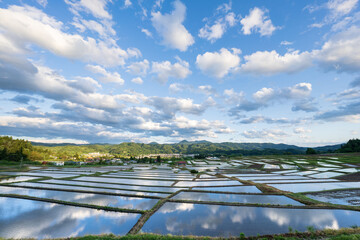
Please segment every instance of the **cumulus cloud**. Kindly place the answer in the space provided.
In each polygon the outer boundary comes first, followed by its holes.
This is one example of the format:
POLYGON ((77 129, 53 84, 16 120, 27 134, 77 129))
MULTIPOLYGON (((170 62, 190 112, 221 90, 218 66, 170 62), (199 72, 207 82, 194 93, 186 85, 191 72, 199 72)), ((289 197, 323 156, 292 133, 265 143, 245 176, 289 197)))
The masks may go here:
POLYGON ((230 104, 238 104, 244 100, 245 94, 245 93, 241 91, 242 92, 235 92, 233 88, 231 89, 225 89, 223 95, 224 93, 225 99, 225 101, 230 104))
POLYGON ((24 95, 16 95, 16 96, 10 99, 12 101, 23 104, 29 104, 30 101, 34 101, 36 102, 40 101, 36 98, 30 96, 24 95))
POLYGON ((38 64, 34 64, 28 61, 19 60, 15 57, 10 61, 6 61, 11 56, 7 55, 5 61, 2 59, 1 50, 0 52, 0 88, 4 90, 14 91, 22 93, 38 94, 47 98, 59 101, 68 100, 96 108, 110 109, 119 107, 115 97, 110 95, 100 94, 94 91, 99 85, 93 79, 77 77, 74 79, 69 80, 52 69, 38 64))
POLYGON ((337 109, 323 112, 316 114, 315 117, 316 120, 333 121, 345 121, 354 122, 360 120, 360 103, 359 101, 355 101, 344 105, 339 106, 337 109))
POLYGON ((277 99, 302 99, 307 97, 311 94, 312 90, 312 85, 309 83, 299 83, 293 86, 277 90, 275 90, 271 88, 263 88, 253 94, 253 98, 258 102, 266 102, 277 99))
POLYGON ((173 93, 177 93, 186 91, 203 94, 209 96, 213 96, 218 97, 217 90, 210 85, 201 85, 197 87, 191 86, 193 85, 177 83, 174 83, 169 86, 169 91, 173 93))
POLYGON ((294 128, 294 133, 299 134, 310 133, 313 132, 309 129, 307 129, 300 127, 296 128, 294 128))
POLYGON ((146 59, 142 60, 144 61, 135 62, 131 64, 127 67, 127 72, 131 72, 129 73, 136 75, 140 75, 144 76, 146 75, 148 70, 149 70, 149 61, 146 59))
POLYGON ((163 44, 172 48, 177 49, 181 51, 187 51, 188 47, 194 44, 194 40, 191 34, 187 30, 183 24, 183 22, 185 19, 186 7, 183 3, 178 0, 174 1, 174 11, 169 14, 164 14, 164 15, 160 12, 151 12, 152 17, 151 20, 154 27, 158 33, 162 38, 163 44))
POLYGON ((271 19, 265 14, 269 11, 267 10, 262 10, 256 7, 252 9, 251 9, 248 15, 239 21, 242 25, 242 30, 244 35, 249 35, 252 33, 259 32, 261 36, 269 36, 278 28, 273 25, 271 19))
POLYGON ((3 49, 5 42, 10 42, 18 48, 23 50, 23 52, 27 52, 27 47, 29 43, 34 44, 55 54, 64 57, 75 60, 80 60, 86 62, 94 62, 103 65, 124 65, 126 58, 139 56, 139 50, 135 49, 124 50, 116 45, 109 46, 108 44, 102 41, 98 41, 89 37, 85 39, 79 35, 66 33, 62 31, 63 23, 54 19, 36 8, 28 6, 9 6, 9 9, 0 9, 0 21, 1 39, 0 44, 3 49))
POLYGON ((197 35, 201 38, 204 38, 210 41, 210 42, 214 42, 218 39, 220 39, 229 27, 233 27, 235 25, 236 21, 236 17, 234 13, 233 12, 229 12, 228 14, 216 20, 214 24, 210 25, 208 23, 203 27, 199 30, 199 34, 197 35))
POLYGON ((338 93, 336 93, 336 97, 335 102, 339 102, 344 100, 359 99, 360 97, 360 89, 356 88, 349 88, 351 89, 347 89, 338 93))
POLYGON ((311 93, 312 89, 312 85, 309 83, 299 83, 291 87, 285 88, 284 89, 280 91, 280 95, 285 98, 299 99, 308 97, 311 93))
POLYGON ((272 140, 281 139, 285 137, 289 136, 287 133, 279 129, 265 129, 261 130, 254 130, 244 131, 242 134, 244 137, 252 139, 274 139, 272 140))
POLYGON ((256 75, 272 75, 282 73, 286 73, 290 74, 298 72, 312 66, 315 61, 319 66, 327 71, 332 70, 339 72, 358 72, 360 68, 360 28, 354 26, 346 30, 337 34, 324 43, 321 49, 310 51, 312 52, 302 52, 296 51, 288 52, 283 55, 281 55, 274 50, 270 51, 258 51, 249 55, 244 56, 245 63, 240 66, 239 72, 246 73, 250 73, 256 75))
POLYGON ((313 51, 317 60, 322 68, 326 70, 333 70, 339 72, 358 72, 360 69, 360 28, 354 26, 336 35, 326 42, 324 44, 320 50, 313 51))
POLYGON ((179 111, 185 113, 197 115, 201 115, 204 111, 215 104, 214 100, 212 98, 208 98, 206 101, 201 104, 197 104, 193 103, 193 100, 189 98, 180 98, 162 97, 152 96, 154 97, 150 97, 144 102, 148 105, 152 106, 168 115, 173 115, 177 112, 179 111))
POLYGON ((283 55, 281 55, 274 50, 272 51, 258 51, 253 54, 244 56, 245 63, 241 65, 241 72, 249 73, 257 75, 270 75, 282 73, 289 73, 289 74, 297 72, 309 67, 312 65, 312 56, 310 52, 305 52, 299 53, 299 51, 288 52, 283 55))
POLYGON ((215 87, 214 89, 211 85, 200 85, 199 87, 198 85, 198 90, 199 92, 204 94, 207 95, 212 95, 216 96, 217 95, 216 91, 215 87))
POLYGON ((271 104, 277 101, 290 100, 300 100, 307 99, 310 95, 312 91, 312 85, 309 83, 300 83, 293 86, 285 88, 279 89, 267 88, 265 87, 259 90, 252 95, 254 100, 247 100, 243 92, 236 93, 233 89, 228 89, 224 91, 225 101, 235 106, 229 109, 228 112, 229 115, 238 119, 242 118, 245 116, 241 113, 245 112, 254 111, 259 109, 268 107, 271 104))
POLYGON ((240 57, 238 56, 241 52, 239 49, 233 48, 231 52, 223 47, 219 52, 207 52, 203 54, 199 54, 196 59, 196 63, 198 68, 203 72, 208 75, 218 78, 222 78, 226 75, 232 71, 236 70, 240 63, 240 57))
POLYGON ((177 58, 178 62, 177 62, 173 64, 172 63, 168 61, 158 62, 152 62, 152 66, 151 71, 152 73, 156 74, 156 78, 159 82, 163 83, 167 82, 170 77, 176 78, 179 79, 183 79, 187 77, 187 76, 191 74, 191 72, 189 69, 189 63, 180 59, 181 58, 177 58))
POLYGON ((136 84, 140 84, 139 85, 143 84, 143 80, 139 77, 135 77, 137 78, 134 78, 130 81, 136 84))
POLYGON ((105 69, 102 67, 98 65, 87 65, 86 68, 90 71, 94 73, 99 74, 101 75, 100 80, 106 83, 112 82, 110 83, 116 83, 120 85, 124 85, 124 81, 121 77, 119 73, 115 72, 109 72, 105 69))
POLYGON ((295 102, 291 110, 294 111, 314 112, 317 112, 319 110, 313 100, 314 99, 307 99, 303 100, 295 102))
POLYGON ((292 124, 300 122, 297 120, 291 120, 287 118, 277 118, 277 119, 261 116, 254 116, 252 117, 246 118, 242 118, 239 122, 239 123, 244 124, 264 123, 271 124, 287 124, 291 123, 292 124))
POLYGON ((125 0, 124 3, 124 7, 127 8, 131 6, 132 4, 133 3, 129 0, 125 0))
POLYGON ((268 101, 274 97, 276 93, 274 89, 270 88, 263 88, 253 94, 253 98, 257 101, 261 102, 265 102, 268 101))
POLYGON ((226 26, 225 24, 220 22, 217 22, 211 26, 207 25, 207 24, 202 28, 200 30, 198 36, 201 38, 205 38, 210 41, 213 42, 218 39, 222 37, 225 31, 226 26))
POLYGON ((169 89, 169 91, 173 93, 177 93, 185 91, 192 91, 195 89, 190 85, 189 85, 178 83, 172 83, 174 84, 170 84, 169 89))

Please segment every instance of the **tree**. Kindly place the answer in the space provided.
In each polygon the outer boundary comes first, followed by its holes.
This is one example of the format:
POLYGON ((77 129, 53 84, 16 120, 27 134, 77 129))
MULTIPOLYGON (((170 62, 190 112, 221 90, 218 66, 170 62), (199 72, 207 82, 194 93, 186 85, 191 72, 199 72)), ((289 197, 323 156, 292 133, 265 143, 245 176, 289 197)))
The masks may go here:
POLYGON ((306 153, 306 154, 311 155, 312 154, 316 154, 316 151, 312 148, 307 148, 306 153))
POLYGON ((350 140, 345 144, 340 147, 339 151, 344 153, 349 152, 360 152, 360 139, 352 139, 350 140))

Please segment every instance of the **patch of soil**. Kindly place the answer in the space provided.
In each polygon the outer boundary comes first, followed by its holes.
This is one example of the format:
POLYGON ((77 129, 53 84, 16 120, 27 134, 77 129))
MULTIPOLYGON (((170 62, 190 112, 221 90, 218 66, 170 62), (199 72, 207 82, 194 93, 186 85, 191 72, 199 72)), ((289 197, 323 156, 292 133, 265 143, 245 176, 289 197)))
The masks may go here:
POLYGON ((265 165, 263 164, 251 164, 253 165, 249 165, 248 168, 251 169, 263 169, 261 168, 265 165))
POLYGON ((335 177, 335 179, 347 181, 360 181, 360 172, 356 173, 355 173, 344 175, 340 175, 342 176, 335 177))

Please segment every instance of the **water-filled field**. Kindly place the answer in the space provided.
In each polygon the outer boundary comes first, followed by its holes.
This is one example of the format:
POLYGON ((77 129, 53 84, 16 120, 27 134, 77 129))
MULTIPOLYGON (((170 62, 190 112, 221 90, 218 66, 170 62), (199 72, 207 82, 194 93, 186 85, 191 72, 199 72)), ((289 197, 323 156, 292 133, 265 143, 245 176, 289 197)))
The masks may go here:
POLYGON ((116 166, 69 168, 43 167, 30 168, 26 171, 0 171, 0 238, 55 238, 107 233, 122 235, 129 233, 135 234, 141 232, 180 235, 215 236, 223 237, 236 236, 243 233, 247 236, 282 233, 287 233, 289 229, 304 231, 309 227, 317 229, 349 227, 360 224, 360 185, 357 165, 350 165, 324 157, 320 159, 274 158, 258 158, 255 157, 212 161, 208 160, 188 160, 186 167, 179 169, 170 163, 162 164, 131 164, 124 166, 116 166))

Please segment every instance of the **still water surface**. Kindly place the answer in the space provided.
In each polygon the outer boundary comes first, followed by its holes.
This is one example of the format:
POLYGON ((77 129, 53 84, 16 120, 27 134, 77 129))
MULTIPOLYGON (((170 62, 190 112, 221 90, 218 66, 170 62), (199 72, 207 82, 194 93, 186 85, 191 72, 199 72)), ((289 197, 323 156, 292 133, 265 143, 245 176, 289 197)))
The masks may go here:
POLYGON ((306 231, 309 225, 317 229, 331 228, 336 229, 343 227, 349 227, 355 225, 360 225, 360 212, 341 210, 313 209, 292 209, 261 207, 242 207, 197 204, 179 203, 174 203, 168 202, 161 207, 145 224, 142 229, 143 232, 148 232, 164 234, 182 235, 213 236, 221 236, 225 237, 232 236, 238 236, 241 232, 248 236, 268 234, 285 233, 289 231, 289 226, 298 231, 306 231))
POLYGON ((35 201, 19 199, 0 197, 0 237, 7 238, 36 238, 40 239, 47 238, 60 238, 80 236, 92 234, 112 233, 122 235, 126 234, 138 220, 140 214, 112 212, 77 207, 67 206, 57 204, 35 201))

